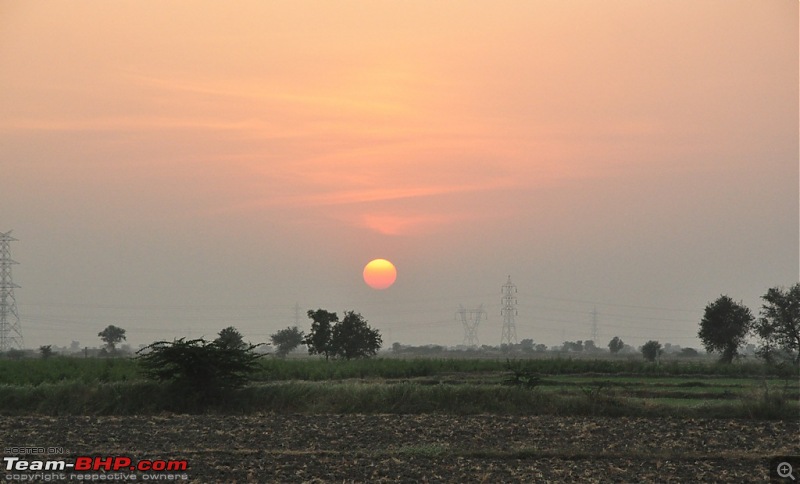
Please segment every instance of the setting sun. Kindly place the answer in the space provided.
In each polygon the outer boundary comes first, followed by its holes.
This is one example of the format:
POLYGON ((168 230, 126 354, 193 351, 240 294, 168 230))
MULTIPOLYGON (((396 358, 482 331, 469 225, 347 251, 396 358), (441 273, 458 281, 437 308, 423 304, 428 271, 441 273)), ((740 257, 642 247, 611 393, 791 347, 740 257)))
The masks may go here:
POLYGON ((389 287, 395 282, 397 273, 395 266, 390 261, 383 259, 374 259, 366 265, 363 271, 363 277, 365 282, 374 289, 385 289, 389 287))

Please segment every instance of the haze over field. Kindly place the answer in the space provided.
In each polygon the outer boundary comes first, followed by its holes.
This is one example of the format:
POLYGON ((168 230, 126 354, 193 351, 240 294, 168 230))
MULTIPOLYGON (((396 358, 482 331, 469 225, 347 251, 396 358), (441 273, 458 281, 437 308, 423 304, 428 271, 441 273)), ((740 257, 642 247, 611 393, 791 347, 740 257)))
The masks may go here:
POLYGON ((97 333, 110 323, 125 328, 132 345, 180 336, 212 336, 231 324, 256 343, 294 322, 297 302, 302 330, 309 327, 306 309, 356 310, 384 335, 384 343, 459 345, 464 333, 454 311, 483 304, 489 315, 477 331, 481 344, 500 344, 500 288, 510 274, 518 289, 517 336, 550 345, 590 337, 593 308, 597 309, 600 347, 615 335, 636 346, 650 339, 698 348, 697 329, 705 304, 725 293, 756 311, 767 288, 798 282, 798 2, 793 0, 547 1, 260 2, 14 1, 0 2, 0 231, 13 230, 14 280, 25 345, 100 345, 97 333), (386 258, 397 266, 397 282, 381 292, 362 282, 363 266, 374 258, 386 258))

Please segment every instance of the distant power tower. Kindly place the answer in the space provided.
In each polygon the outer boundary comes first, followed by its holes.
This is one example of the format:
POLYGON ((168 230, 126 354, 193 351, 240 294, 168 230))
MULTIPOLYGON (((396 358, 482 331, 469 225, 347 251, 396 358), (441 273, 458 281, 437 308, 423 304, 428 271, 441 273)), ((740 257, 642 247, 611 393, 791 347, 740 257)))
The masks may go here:
POLYGON ((516 286, 511 282, 510 276, 508 276, 508 280, 502 287, 502 305, 501 314, 503 317, 503 324, 501 340, 501 345, 506 344, 510 346, 516 344, 517 338, 515 327, 515 317, 518 313, 516 308, 517 302, 516 294, 517 290, 516 286))
POLYGON ((477 309, 466 310, 462 305, 459 305, 459 309, 456 313, 456 319, 461 321, 464 327, 465 334, 464 339, 464 345, 468 347, 477 347, 479 344, 477 333, 478 326, 481 320, 486 319, 487 314, 481 304, 477 309))
POLYGON ((4 352, 14 348, 23 349, 23 341, 20 324, 14 293, 14 288, 21 287, 13 283, 11 266, 18 263, 10 258, 10 242, 18 240, 11 236, 11 231, 0 233, 0 351, 4 352))
POLYGON ((591 311, 592 321, 592 325, 591 334, 592 340, 596 343, 597 343, 598 331, 598 315, 596 307, 594 307, 592 313, 591 311))

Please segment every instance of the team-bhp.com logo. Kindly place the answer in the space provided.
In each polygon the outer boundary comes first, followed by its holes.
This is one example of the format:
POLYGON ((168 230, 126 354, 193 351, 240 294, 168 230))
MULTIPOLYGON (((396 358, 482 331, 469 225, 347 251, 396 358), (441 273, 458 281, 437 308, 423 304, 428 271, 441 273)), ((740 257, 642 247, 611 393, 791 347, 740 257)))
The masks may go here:
POLYGON ((94 472, 98 471, 115 472, 127 471, 138 472, 179 472, 188 470, 188 460, 135 460, 126 456, 78 456, 73 463, 63 459, 59 460, 24 460, 18 457, 7 456, 3 458, 6 471, 49 471, 62 472, 66 471, 87 472, 94 472))

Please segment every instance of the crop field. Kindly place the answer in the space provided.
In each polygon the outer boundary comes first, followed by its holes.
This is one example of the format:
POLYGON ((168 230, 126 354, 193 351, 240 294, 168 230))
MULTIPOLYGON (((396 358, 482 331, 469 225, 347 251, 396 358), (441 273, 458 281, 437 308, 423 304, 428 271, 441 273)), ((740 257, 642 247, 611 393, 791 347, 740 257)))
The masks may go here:
POLYGON ((776 369, 752 362, 726 365, 704 362, 666 362, 658 366, 637 361, 543 360, 398 360, 327 361, 314 359, 264 359, 253 384, 205 407, 183 400, 161 384, 143 380, 134 360, 57 358, 49 360, 0 361, 0 434, 3 446, 34 446, 64 448, 65 455, 126 455, 141 459, 186 459, 190 465, 185 475, 195 482, 411 482, 763 482, 768 480, 768 462, 775 455, 800 455, 800 382, 796 368, 776 369))

